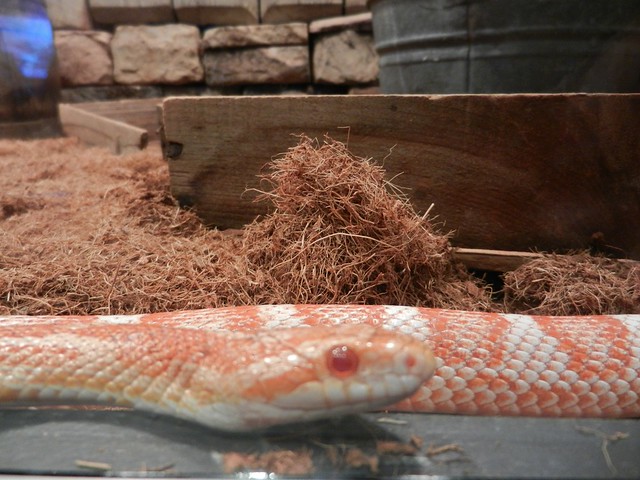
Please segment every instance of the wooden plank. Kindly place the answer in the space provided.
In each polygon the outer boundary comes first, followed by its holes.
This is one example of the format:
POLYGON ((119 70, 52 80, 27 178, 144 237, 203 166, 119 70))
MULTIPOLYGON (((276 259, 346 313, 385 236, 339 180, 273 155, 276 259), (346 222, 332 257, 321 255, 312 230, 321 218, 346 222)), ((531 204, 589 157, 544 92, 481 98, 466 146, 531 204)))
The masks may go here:
POLYGON ((163 112, 173 193, 183 205, 193 206, 207 223, 224 228, 239 227, 266 211, 264 205, 252 203, 254 196, 245 189, 260 186, 256 177, 269 159, 297 143, 296 134, 304 133, 320 139, 326 134, 348 143, 354 154, 383 162, 389 177, 404 187, 419 213, 430 207, 445 231, 454 230, 453 242, 456 246, 505 250, 542 251, 586 248, 595 240, 631 258, 640 258, 640 99, 640 95, 576 95, 347 96, 170 98, 164 101, 163 112))
POLYGON ((86 0, 45 0, 45 5, 47 9, 47 13, 54 30, 91 30, 93 27, 89 12, 88 6, 86 0))
POLYGON ((464 264, 467 268, 472 269, 493 271, 500 272, 506 272, 514 270, 524 264, 528 262, 543 256, 541 253, 513 251, 505 251, 485 249, 456 248, 453 252, 454 259, 464 264))
POLYGON ((61 120, 65 134, 71 136, 76 136, 88 144, 103 146, 109 148, 114 154, 124 154, 138 151, 146 147, 148 142, 148 135, 146 130, 96 114, 68 104, 61 104, 59 108, 61 120))
POLYGON ((304 21, 308 22, 320 18, 338 16, 343 13, 343 4, 342 0, 260 0, 261 17, 262 23, 283 23, 299 21, 304 21))
POLYGON ((309 34, 317 34, 348 29, 352 29, 360 31, 372 31, 372 16, 371 11, 357 14, 323 19, 314 21, 309 24, 309 34))
POLYGON ((179 22, 200 25, 236 25, 257 24, 259 21, 259 4, 258 0, 173 0, 173 4, 176 15, 179 22))
MULTIPOLYGON (((515 251, 507 251, 484 249, 458 248, 453 250, 453 258, 464 264, 467 268, 472 269, 494 271, 502 273, 512 271, 530 261, 544 257, 543 253, 515 251)), ((640 265, 640 262, 623 259, 618 260, 618 262, 628 265, 640 265)))
POLYGON ((147 98, 143 99, 131 99, 112 101, 105 101, 78 103, 72 106, 84 110, 121 122, 146 130, 148 134, 148 141, 154 141, 159 140, 160 114, 161 98, 147 98))
POLYGON ((88 0, 90 12, 94 22, 105 24, 134 24, 157 23, 169 23, 175 20, 172 0, 88 0))

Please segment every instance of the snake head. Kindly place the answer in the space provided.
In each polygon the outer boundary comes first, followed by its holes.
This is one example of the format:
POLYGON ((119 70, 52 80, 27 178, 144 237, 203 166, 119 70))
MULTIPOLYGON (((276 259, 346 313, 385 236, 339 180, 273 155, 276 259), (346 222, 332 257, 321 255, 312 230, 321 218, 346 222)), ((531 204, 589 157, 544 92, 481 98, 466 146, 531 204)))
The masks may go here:
POLYGON ((238 392, 224 410, 229 421, 233 418, 238 420, 229 429, 246 430, 286 423, 315 420, 340 415, 357 413, 387 406, 410 396, 433 375, 436 367, 434 356, 424 343, 404 334, 389 331, 368 325, 343 325, 327 327, 302 327, 258 332, 260 346, 242 358, 246 365, 233 386, 238 392))

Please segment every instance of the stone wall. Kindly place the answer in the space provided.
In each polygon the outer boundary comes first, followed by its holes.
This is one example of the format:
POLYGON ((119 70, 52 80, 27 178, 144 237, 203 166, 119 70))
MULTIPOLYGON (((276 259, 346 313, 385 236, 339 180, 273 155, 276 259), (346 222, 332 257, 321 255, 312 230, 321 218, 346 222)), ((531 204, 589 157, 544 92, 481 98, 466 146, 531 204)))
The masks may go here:
POLYGON ((273 94, 356 93, 377 91, 378 59, 373 46, 370 15, 364 0, 45 0, 54 31, 63 91, 63 101, 74 101, 150 97, 180 94, 273 94))

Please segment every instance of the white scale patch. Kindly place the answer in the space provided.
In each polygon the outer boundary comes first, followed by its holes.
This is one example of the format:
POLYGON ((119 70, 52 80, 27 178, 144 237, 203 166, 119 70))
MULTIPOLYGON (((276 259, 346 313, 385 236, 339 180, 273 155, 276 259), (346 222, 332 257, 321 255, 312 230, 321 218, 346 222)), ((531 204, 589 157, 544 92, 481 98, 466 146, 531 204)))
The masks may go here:
POLYGON ((383 329, 398 331, 411 336, 420 341, 426 341, 433 335, 429 327, 429 323, 418 308, 405 306, 387 305, 383 307, 384 316, 383 329))
MULTIPOLYGON (((638 388, 640 364, 640 315, 619 315, 614 317, 628 329, 631 354, 630 365, 619 373, 619 380, 605 382, 596 376, 580 380, 578 373, 566 370, 569 355, 556 350, 559 340, 544 334, 533 317, 522 315, 503 315, 510 323, 505 344, 508 351, 506 366, 499 374, 513 382, 513 390, 506 392, 488 391, 485 384, 467 384, 477 376, 476 366, 461 364, 442 366, 442 360, 438 359, 438 375, 430 381, 429 388, 433 391, 445 388, 438 403, 439 408, 456 409, 450 398, 457 392, 455 404, 473 401, 479 405, 496 403, 496 413, 501 407, 512 406, 513 413, 518 413, 517 396, 527 393, 534 384, 538 389, 549 390, 553 387, 555 392, 571 390, 582 398, 579 403, 604 408, 618 401, 616 395, 629 392, 622 408, 639 400, 635 391, 629 391, 638 388), (495 393, 502 393, 499 401, 495 393)), ((428 339, 431 333, 428 311, 410 307, 384 306, 381 317, 385 328, 402 331, 422 340, 428 339)), ((306 325, 306 320, 297 307, 289 304, 258 307, 258 315, 266 328, 306 325)), ((330 323, 356 323, 366 316, 364 308, 354 310, 329 307, 318 312, 330 323)), ((142 315, 97 316, 98 323, 132 325, 141 323, 142 315)), ((606 353, 609 346, 605 341, 594 341, 593 359, 606 360, 606 353)), ((63 397, 67 395, 84 396, 88 392, 54 391, 50 388, 45 388, 41 395, 63 397)), ((230 319, 239 319, 240 315, 230 309, 218 316, 230 319)), ((474 344, 466 345, 461 346, 484 358, 487 352, 474 349, 474 344)), ((546 406, 553 408, 558 395, 546 396, 546 406)), ((223 424, 235 421, 215 416, 209 422, 223 424)), ((9 322, 29 324, 29 318, 14 318, 9 322)), ((540 400, 531 395, 526 397, 535 406, 542 408, 544 404, 534 404, 540 400)), ((61 317, 39 317, 38 322, 54 321, 61 317)), ((226 411, 222 407, 222 416, 238 414, 232 410, 226 411)), ((385 390, 384 382, 380 382, 374 389, 385 390)), ((271 412, 271 415, 282 416, 291 412, 271 412)), ((98 397, 113 400, 113 395, 103 394, 98 397)), ((568 408, 570 402, 576 403, 577 399, 567 401, 561 408, 568 408)), ((361 394, 360 390, 354 389, 350 395, 361 394)), ((218 317, 210 310, 211 317, 218 317)), ((455 318, 451 312, 451 317, 455 324, 455 318)))
POLYGON ((286 327, 296 327, 304 325, 304 318, 300 316, 297 308, 293 305, 266 305, 258 308, 258 314, 261 321, 266 329, 286 327))
POLYGON ((96 322, 103 324, 120 325, 135 325, 140 324, 140 320, 145 315, 100 315, 95 318, 96 322))
POLYGON ((614 319, 615 318, 625 325, 629 331, 633 333, 634 340, 640 342, 640 315, 615 315, 614 319))
POLYGON ((44 325, 49 324, 54 324, 64 317, 48 316, 27 316, 18 315, 14 316, 8 316, 0 317, 0 326, 13 326, 36 325, 40 324, 44 325))
POLYGON ((170 318, 162 320, 161 324, 169 326, 178 326, 182 328, 202 329, 208 331, 227 331, 233 328, 234 325, 241 324, 244 318, 235 308, 219 308, 215 309, 206 309, 173 313, 170 318))
POLYGON ((630 359, 632 364, 629 366, 637 372, 640 371, 640 315, 619 315, 615 317, 623 324, 624 324, 631 334, 631 346, 629 347, 631 354, 630 359))
POLYGON ((385 305, 384 308, 385 315, 387 315, 390 320, 393 319, 398 321, 401 323, 405 323, 413 320, 420 316, 420 310, 414 307, 401 306, 393 305, 385 305))

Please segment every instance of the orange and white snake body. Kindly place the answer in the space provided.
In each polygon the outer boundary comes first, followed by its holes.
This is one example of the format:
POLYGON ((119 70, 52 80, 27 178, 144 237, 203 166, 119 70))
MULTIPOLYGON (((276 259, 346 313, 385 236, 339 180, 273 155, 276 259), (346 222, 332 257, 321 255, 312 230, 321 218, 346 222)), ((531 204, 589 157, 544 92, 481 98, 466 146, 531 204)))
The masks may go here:
POLYGON ((273 305, 223 308, 138 315, 100 316, 0 316, 0 403, 102 403, 119 404, 189 419, 218 429, 239 431, 383 408, 398 411, 523 416, 640 417, 640 315, 549 317, 470 312, 396 306, 346 305, 273 305))

